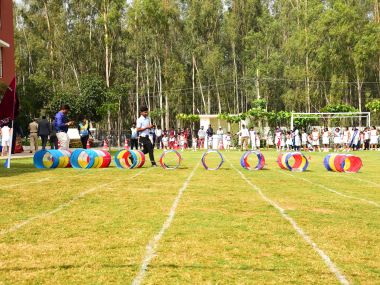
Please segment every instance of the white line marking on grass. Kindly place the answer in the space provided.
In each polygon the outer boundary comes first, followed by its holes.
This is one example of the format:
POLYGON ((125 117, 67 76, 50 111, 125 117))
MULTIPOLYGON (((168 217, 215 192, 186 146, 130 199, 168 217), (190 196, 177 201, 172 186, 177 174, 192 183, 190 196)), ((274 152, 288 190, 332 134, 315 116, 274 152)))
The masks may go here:
POLYGON ((333 262, 329 256, 321 249, 318 246, 303 230, 303 229, 299 227, 295 220, 288 215, 284 209, 275 202, 266 196, 258 186, 254 184, 249 180, 248 180, 242 172, 236 168, 229 162, 230 164, 240 175, 260 196, 264 200, 274 207, 274 208, 278 210, 282 217, 289 222, 300 236, 318 253, 324 262, 328 267, 332 273, 334 273, 336 277, 341 284, 348 285, 349 283, 346 277, 342 274, 338 268, 333 262))
MULTIPOLYGON (((48 212, 45 212, 29 218, 5 230, 0 231, 0 236, 1 236, 14 232, 27 225, 36 220, 48 217, 62 210, 67 207, 68 207, 76 201, 83 197, 96 191, 101 188, 105 187, 120 181, 121 180, 113 180, 113 181, 105 183, 102 184, 85 191, 81 192, 77 195, 72 198, 68 201, 60 205, 54 209, 48 212)), ((140 172, 130 177, 128 177, 128 179, 132 179, 138 176, 144 172, 145 171, 140 171, 140 172)))
POLYGON ((150 240, 146 247, 146 252, 143 261, 141 265, 140 270, 132 282, 132 285, 136 285, 141 284, 144 278, 149 265, 152 259, 156 256, 156 252, 159 242, 166 231, 170 227, 175 215, 175 213, 181 198, 189 183, 200 163, 198 163, 187 178, 182 186, 179 190, 177 196, 174 201, 169 212, 168 216, 159 232, 150 240))
MULTIPOLYGON (((21 183, 8 185, 2 185, 1 184, 0 189, 4 189, 16 187, 21 186, 32 184, 41 183, 55 178, 57 177, 49 176, 51 177, 47 177, 33 181, 21 183)), ((85 173, 81 173, 76 175, 70 177, 70 178, 74 178, 84 174, 85 173)))
POLYGON ((285 171, 278 171, 286 175, 302 180, 320 187, 328 191, 336 194, 343 197, 347 198, 361 201, 374 206, 380 208, 380 204, 377 203, 373 201, 366 199, 353 196, 342 193, 336 190, 330 188, 326 186, 312 181, 302 177, 297 177, 285 171))
MULTIPOLYGON (((380 187, 380 184, 379 183, 375 183, 375 182, 359 178, 355 176, 350 176, 352 175, 348 174, 345 176, 343 177, 347 177, 351 179, 362 181, 362 182, 371 184, 375 186, 380 187)), ((336 173, 337 175, 339 174, 337 173, 336 173)))

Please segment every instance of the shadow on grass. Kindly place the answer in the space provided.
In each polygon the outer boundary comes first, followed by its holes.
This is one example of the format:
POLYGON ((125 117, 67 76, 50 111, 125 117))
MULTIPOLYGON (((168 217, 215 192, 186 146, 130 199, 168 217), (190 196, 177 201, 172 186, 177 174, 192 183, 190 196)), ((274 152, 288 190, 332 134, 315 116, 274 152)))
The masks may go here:
MULTIPOLYGON (((41 267, 16 267, 0 268, 0 272, 24 271, 28 272, 32 271, 55 270, 66 270, 84 268, 95 268, 99 269, 99 265, 97 264, 92 266, 90 265, 82 265, 66 264, 61 265, 57 265, 41 267)), ((159 265, 149 266, 150 270, 156 268, 165 269, 163 268, 178 269, 183 269, 200 270, 198 269, 207 270, 224 270, 227 268, 224 266, 189 265, 164 264, 162 264, 164 265, 159 265)), ((239 270, 243 271, 247 270, 252 271, 276 271, 276 268, 259 268, 248 265, 243 265, 239 266, 229 266, 228 269, 231 270, 239 270)), ((139 268, 140 264, 102 264, 100 267, 105 268, 139 268)))
POLYGON ((3 177, 9 177, 21 175, 27 173, 41 173, 50 170, 44 169, 38 169, 34 167, 32 159, 16 159, 11 161, 10 169, 6 168, 6 160, 1 160, 0 163, 0 178, 3 177))

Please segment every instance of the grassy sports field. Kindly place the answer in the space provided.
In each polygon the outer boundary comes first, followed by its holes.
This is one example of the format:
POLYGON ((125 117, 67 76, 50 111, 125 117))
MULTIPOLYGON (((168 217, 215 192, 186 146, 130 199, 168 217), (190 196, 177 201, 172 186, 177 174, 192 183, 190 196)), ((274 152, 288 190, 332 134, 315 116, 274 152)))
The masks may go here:
POLYGON ((116 168, 81 170, 70 169, 38 170, 33 168, 32 159, 14 160, 10 171, 1 167, 0 206, 0 284, 274 284, 380 284, 380 152, 357 152, 365 164, 358 174, 328 173, 322 165, 324 153, 311 153, 308 171, 297 173, 281 170, 275 162, 277 155, 276 151, 264 151, 267 166, 261 171, 247 171, 240 166, 241 151, 224 152, 225 162, 219 171, 206 171, 200 163, 202 152, 182 152, 184 160, 178 170, 167 170, 146 166, 142 169, 122 170, 116 168))

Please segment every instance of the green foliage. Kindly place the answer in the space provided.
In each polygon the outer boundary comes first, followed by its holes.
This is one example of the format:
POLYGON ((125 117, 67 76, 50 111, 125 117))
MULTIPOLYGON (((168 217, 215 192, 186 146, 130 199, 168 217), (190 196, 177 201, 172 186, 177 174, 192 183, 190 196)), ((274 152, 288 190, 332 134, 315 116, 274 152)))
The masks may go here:
POLYGON ((200 119, 199 115, 191 114, 187 114, 179 113, 181 114, 177 114, 176 117, 177 120, 180 120, 184 122, 192 123, 199 122, 200 120, 200 119))
POLYGON ((321 109, 321 112, 329 112, 333 113, 344 112, 357 112, 358 110, 354 107, 349 105, 343 104, 330 104, 321 109))
POLYGON ((367 103, 366 106, 366 108, 372 112, 379 113, 380 111, 380 99, 375 99, 377 100, 372 100, 372 101, 367 103))
POLYGON ((253 100, 251 104, 252 108, 259 109, 265 109, 267 104, 267 100, 265 99, 256 99, 254 100, 253 100))
MULTIPOLYGON (((290 1, 285 0, 269 1, 252 0, 238 1, 205 0, 183 1, 140 0, 66 1, 51 0, 47 1, 25 0, 14 3, 17 22, 15 30, 17 75, 18 88, 22 105, 22 116, 29 117, 39 115, 42 108, 47 108, 53 114, 61 103, 69 103, 72 107, 72 117, 83 113, 105 126, 110 118, 111 125, 127 124, 136 117, 137 105, 146 104, 153 110, 151 114, 155 119, 165 116, 169 125, 176 120, 175 114, 188 114, 199 108, 199 113, 211 113, 242 114, 238 116, 225 116, 228 121, 237 122, 247 116, 256 121, 265 120, 271 125, 287 123, 289 119, 279 111, 312 112, 322 111, 327 104, 348 105, 358 109, 378 96, 379 84, 380 28, 378 24, 378 8, 367 1, 326 0, 290 1)), ((328 105, 325 109, 343 110, 328 105)))
POLYGON ((149 116, 154 120, 157 120, 158 119, 162 117, 160 116, 164 116, 166 112, 164 109, 157 109, 153 110, 149 112, 149 116))

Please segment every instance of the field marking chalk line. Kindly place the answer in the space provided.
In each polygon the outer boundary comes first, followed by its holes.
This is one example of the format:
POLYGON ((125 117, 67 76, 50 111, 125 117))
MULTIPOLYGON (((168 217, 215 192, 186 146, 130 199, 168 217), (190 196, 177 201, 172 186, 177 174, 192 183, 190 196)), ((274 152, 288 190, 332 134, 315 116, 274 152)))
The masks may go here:
MULTIPOLYGON (((40 179, 28 182, 21 183, 8 185, 4 185, 0 186, 0 189, 14 188, 15 187, 27 185, 32 184, 41 183, 55 178, 57 177, 48 176, 50 177, 47 177, 40 179)), ((71 176, 71 178, 77 177, 81 175, 83 175, 83 173, 82 173, 75 175, 71 176)))
POLYGON ((295 220, 288 215, 284 209, 275 202, 266 196, 258 186, 254 184, 239 170, 229 161, 228 161, 234 170, 235 170, 239 173, 243 180, 244 180, 258 193, 261 198, 278 210, 278 211, 284 219, 288 221, 300 236, 313 248, 315 252, 317 252, 329 269, 336 277, 341 284, 346 285, 350 284, 346 277, 345 277, 327 254, 321 249, 318 246, 304 231, 296 222, 295 220))
POLYGON ((136 275, 131 284, 133 285, 137 285, 141 284, 146 274, 149 265, 152 259, 156 256, 156 252, 158 244, 166 231, 170 226, 175 216, 176 210, 182 196, 194 174, 197 168, 199 167, 200 163, 198 163, 187 178, 182 186, 179 190, 177 195, 170 209, 169 214, 167 218, 162 226, 160 230, 149 242, 146 247, 146 252, 138 274, 136 275))
MULTIPOLYGON (((350 179, 358 180, 364 182, 364 183, 368 183, 378 187, 380 187, 380 184, 375 182, 363 179, 356 177, 350 176, 349 174, 346 176, 344 177, 348 177, 350 179)), ((336 173, 337 175, 339 174, 337 173, 336 173)))
MULTIPOLYGON (((48 212, 45 212, 29 218, 7 229, 3 230, 0 231, 0 236, 3 236, 10 233, 14 232, 38 219, 45 218, 54 214, 62 210, 67 207, 68 207, 76 201, 85 196, 96 191, 100 188, 102 188, 110 185, 120 181, 121 180, 113 180, 115 181, 108 182, 94 187, 80 193, 72 198, 68 201, 60 205, 54 209, 48 212)), ((134 178, 138 176, 144 172, 144 170, 130 177, 128 177, 128 180, 134 178)))
POLYGON ((297 177, 289 173, 287 173, 284 171, 277 171, 284 174, 307 182, 311 184, 313 184, 328 191, 336 194, 343 197, 347 198, 361 201, 376 207, 380 208, 380 204, 379 204, 376 202, 366 199, 353 196, 342 193, 336 190, 330 188, 322 184, 316 183, 308 179, 300 177, 297 177))

